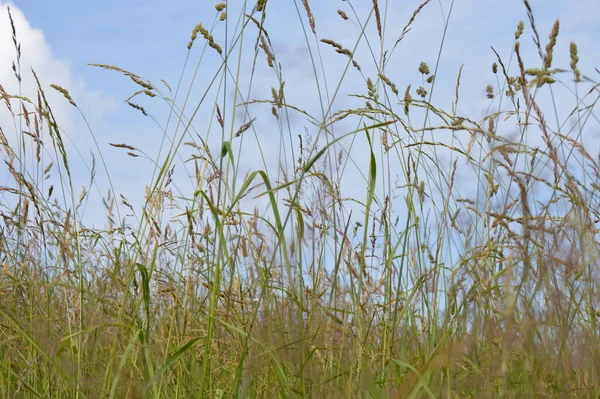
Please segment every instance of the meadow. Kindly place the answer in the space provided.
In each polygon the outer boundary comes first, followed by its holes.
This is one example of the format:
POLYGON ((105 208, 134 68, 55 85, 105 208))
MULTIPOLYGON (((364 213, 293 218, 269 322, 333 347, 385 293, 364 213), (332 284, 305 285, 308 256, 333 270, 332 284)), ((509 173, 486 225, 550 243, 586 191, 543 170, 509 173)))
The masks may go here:
POLYGON ((67 86, 40 80, 35 70, 21 68, 19 30, 9 10, 1 18, 13 31, 15 88, 26 81, 35 83, 36 96, 7 91, 0 81, 0 111, 13 122, 0 127, 0 150, 3 172, 0 187, 0 398, 445 398, 600 397, 600 155, 592 150, 599 121, 595 110, 600 94, 597 71, 580 71, 577 42, 559 48, 560 14, 549 32, 537 28, 535 8, 522 0, 523 19, 503 34, 513 42, 509 48, 489 50, 494 60, 484 72, 491 82, 474 101, 487 107, 485 116, 462 114, 461 88, 471 77, 457 69, 447 106, 433 100, 442 56, 443 39, 436 60, 401 58, 419 78, 410 82, 393 72, 404 45, 425 10, 437 4, 427 0, 411 10, 396 36, 388 33, 387 2, 375 0, 366 15, 355 13, 352 2, 340 2, 338 12, 325 17, 354 24, 356 37, 323 37, 310 0, 293 1, 306 43, 307 79, 319 92, 307 105, 295 90, 309 82, 291 82, 269 29, 271 1, 243 2, 241 13, 220 2, 180 43, 189 53, 179 83, 144 77, 115 65, 89 62, 91 66, 134 88, 123 104, 135 117, 153 118, 163 137, 158 154, 144 152, 144 142, 108 142, 95 131, 67 86), (76 153, 54 112, 49 92, 75 109, 97 151, 86 156, 85 168, 74 168, 76 153), (109 169, 116 156, 151 164, 152 177, 134 200, 115 190, 109 169), (343 69, 327 74, 328 56, 342 61, 343 69), (253 80, 264 82, 267 75, 272 83, 266 90, 254 91, 253 80), (208 86, 195 83, 197 72, 208 76, 208 86), (568 65, 556 65, 559 52, 568 56, 568 65), (153 117, 157 105, 167 117, 153 117))

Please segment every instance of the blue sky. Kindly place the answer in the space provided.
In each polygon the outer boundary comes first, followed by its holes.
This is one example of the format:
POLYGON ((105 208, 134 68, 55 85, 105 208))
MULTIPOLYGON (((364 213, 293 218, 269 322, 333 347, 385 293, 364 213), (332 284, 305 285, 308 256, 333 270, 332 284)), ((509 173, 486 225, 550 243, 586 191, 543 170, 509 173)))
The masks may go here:
MULTIPOLYGON (((23 51, 23 65, 33 65, 45 84, 56 83, 68 89, 88 119, 108 161, 109 171, 118 192, 124 192, 134 204, 151 174, 151 165, 127 157, 123 151, 109 147, 108 142, 127 143, 145 150, 153 158, 158 152, 161 132, 152 121, 142 116, 122 101, 138 88, 128 79, 118 74, 91 67, 87 63, 102 63, 120 66, 156 83, 163 79, 174 85, 179 77, 187 54, 186 46, 193 26, 199 22, 211 27, 217 15, 212 1, 173 0, 169 1, 133 0, 95 2, 72 0, 20 0, 10 3, 1 0, 0 29, 0 83, 12 92, 10 64, 14 57, 5 7, 11 5, 23 51)), ((459 111, 476 119, 484 116, 491 103, 485 97, 485 86, 497 83, 490 69, 495 59, 491 45, 505 58, 510 55, 514 31, 519 20, 526 21, 526 29, 522 39, 526 61, 533 66, 539 65, 522 1, 482 0, 434 0, 418 15, 412 30, 394 52, 386 72, 402 93, 409 83, 415 88, 422 82, 417 69, 419 62, 426 61, 433 70, 444 31, 444 18, 451 14, 442 53, 433 102, 444 109, 451 108, 458 69, 464 64, 459 111)), ((301 1, 269 1, 268 28, 276 55, 283 68, 287 101, 319 115, 318 94, 301 23, 307 27, 301 1)), ((600 29, 596 19, 600 6, 598 0, 582 0, 574 2, 531 0, 543 47, 555 20, 560 18, 561 30, 555 53, 554 66, 568 68, 568 45, 574 39, 579 46, 580 68, 584 73, 595 73, 593 67, 600 66, 600 29)), ((363 22, 369 14, 371 1, 311 1, 319 38, 332 39, 351 49, 361 35, 356 23, 340 19, 335 10, 342 9, 355 20, 349 4, 354 6, 363 22)), ((366 45, 363 40, 356 51, 364 73, 363 78, 351 66, 332 109, 339 110, 358 104, 347 94, 366 93, 364 77, 375 79, 377 73, 366 45)), ((60 123, 89 164, 88 149, 97 152, 78 113, 57 94, 53 92, 52 99, 60 123)), ((420 2, 416 1, 379 1, 387 16, 385 48, 389 48, 420 2)), ((262 117, 255 124, 257 137, 267 150, 268 167, 277 168, 278 131, 272 118, 262 117)), ((330 47, 320 43, 328 89, 333 92, 348 60, 334 53, 330 47)), ((249 98, 270 98, 270 88, 277 85, 273 70, 266 67, 262 52, 249 98)), ((199 99, 219 63, 209 51, 201 64, 201 76, 193 87, 191 103, 199 99)), ((355 153, 357 166, 347 173, 349 195, 364 193, 365 186, 359 177, 366 164, 365 152, 355 153)), ((246 139, 239 162, 246 168, 261 168, 256 141, 252 136, 246 139)), ((167 120, 167 108, 158 102, 141 99, 141 103, 162 123, 167 120)), ((230 33, 235 29, 243 1, 229 1, 230 33)), ((565 117, 572 107, 573 99, 562 95, 557 87, 558 113, 565 117)), ((294 137, 307 127, 316 133, 304 119, 294 114, 290 121, 294 137)), ((188 83, 202 46, 194 46, 185 79, 188 83)), ((247 38, 243 65, 250 65, 255 30, 247 38)), ((207 106, 196 120, 197 128, 203 132, 212 109, 207 106)), ((373 45, 377 46, 375 25, 372 18, 365 32, 373 45)), ((213 33, 217 42, 224 44, 224 25, 220 22, 213 33)), ((77 171, 78 187, 88 180, 82 163, 77 171)), ((589 130, 589 142, 597 146, 598 123, 589 130)), ((241 71, 242 82, 249 82, 249 71, 248 67, 241 71)), ((99 169, 98 181, 104 193, 107 187, 99 169)), ((250 108, 260 115, 268 115, 268 108, 250 108)), ((10 123, 3 114, 0 121, 5 132, 10 123)), ((356 125, 342 125, 338 133, 355 129, 356 125)), ((212 153, 218 153, 218 140, 212 140, 212 153)), ((247 94, 246 83, 241 83, 242 93, 247 94)), ((318 70, 318 79, 324 84, 323 74, 318 70)), ((240 118, 234 124, 238 126, 245 121, 240 118)), ((309 37, 311 46, 315 46, 314 38, 309 37)), ((248 12, 254 3, 247 3, 248 12)))

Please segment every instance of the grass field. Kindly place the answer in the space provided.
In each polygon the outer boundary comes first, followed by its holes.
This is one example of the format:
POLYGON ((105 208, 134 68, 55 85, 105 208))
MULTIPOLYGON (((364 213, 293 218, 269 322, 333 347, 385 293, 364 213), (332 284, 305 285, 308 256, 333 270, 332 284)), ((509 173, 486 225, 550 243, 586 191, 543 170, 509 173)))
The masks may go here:
POLYGON ((580 69, 577 44, 558 48, 559 20, 549 32, 538 31, 532 5, 523 0, 523 18, 504 34, 514 41, 509 49, 493 49, 495 60, 484 72, 495 83, 483 88, 477 102, 488 104, 486 116, 458 114, 461 85, 471 78, 455 71, 453 95, 446 110, 432 101, 440 60, 402 59, 419 73, 419 81, 395 81, 393 57, 431 2, 427 0, 412 11, 399 36, 386 37, 387 2, 374 0, 369 15, 356 15, 349 1, 332 17, 356 25, 356 36, 342 41, 321 36, 308 0, 295 1, 318 94, 309 107, 289 101, 300 83, 287 80, 268 29, 270 1, 260 0, 237 14, 221 3, 181 41, 191 54, 181 73, 193 79, 184 85, 150 80, 114 65, 90 65, 136 87, 127 103, 135 117, 155 117, 145 104, 159 104, 169 117, 155 120, 164 137, 157 157, 145 154, 143 139, 136 143, 107 142, 88 125, 97 152, 86 158, 89 175, 83 180, 60 120, 56 120, 47 94, 57 92, 79 112, 83 127, 88 121, 67 87, 39 80, 35 72, 21 67, 19 35, 9 10, 2 23, 12 23, 16 88, 26 81, 37 84, 37 95, 29 97, 0 88, 0 106, 14 124, 1 126, 0 237, 0 398, 294 398, 457 398, 600 397, 600 235, 600 157, 586 144, 598 123, 599 83, 580 69), (114 191, 109 168, 115 154, 153 165, 152 178, 136 199, 114 191), (269 96, 257 98, 251 84, 267 75, 273 77, 269 96), (343 59, 344 69, 328 79, 324 57, 343 59), (194 85, 195 71, 210 75, 211 87, 194 85), (343 107, 336 104, 347 81, 354 85, 343 107), (569 52, 570 65, 555 65, 556 54, 569 52), (250 154, 264 167, 249 167, 245 160, 250 154), (539 55, 530 65, 525 62, 524 51, 539 55), (89 211, 103 220, 91 222, 84 214, 89 211), (570 108, 557 110, 557 97, 570 108), (225 28, 227 40, 215 32, 225 28))

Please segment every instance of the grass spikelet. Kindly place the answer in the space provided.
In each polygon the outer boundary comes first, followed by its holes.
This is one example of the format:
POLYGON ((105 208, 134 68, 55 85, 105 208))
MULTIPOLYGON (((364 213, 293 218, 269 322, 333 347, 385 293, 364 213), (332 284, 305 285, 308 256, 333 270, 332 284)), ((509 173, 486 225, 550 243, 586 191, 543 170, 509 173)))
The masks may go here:
POLYGON ((353 54, 349 49, 345 49, 342 45, 332 40, 328 39, 321 39, 320 41, 331 46, 335 48, 337 53, 345 55, 349 57, 352 61, 353 66, 358 70, 360 71, 361 70, 360 66, 353 58, 353 54))
POLYGON ((382 133, 381 138, 382 144, 384 148, 385 152, 388 152, 390 148, 389 144, 388 135, 388 131, 386 130, 385 129, 382 133))
POLYGON ((52 163, 54 162, 50 162, 46 167, 43 172, 44 175, 48 175, 52 168, 54 164, 52 163))
POLYGON ((220 108, 218 104, 216 104, 216 110, 217 116, 216 114, 217 120, 222 129, 224 126, 224 122, 222 114, 220 108))
POLYGON ((135 75, 129 75, 130 79, 140 86, 148 90, 153 90, 154 88, 150 82, 146 81, 135 75))
POLYGON ((352 58, 353 54, 352 53, 349 49, 340 49, 335 51, 341 54, 344 54, 351 58, 352 58))
POLYGON ((394 93, 394 94, 398 95, 399 93, 399 92, 396 87, 396 86, 389 78, 382 74, 380 74, 378 75, 387 86, 389 86, 394 93))
POLYGON ((341 10, 337 10, 337 12, 343 20, 348 20, 349 18, 345 12, 341 10))
POLYGON ((210 43, 209 41, 209 46, 214 49, 220 54, 222 54, 222 48, 218 44, 213 41, 211 41, 210 43))
POLYGON ((309 5, 308 0, 302 0, 302 2, 306 11, 307 16, 309 21, 309 25, 314 35, 316 35, 316 26, 313 14, 309 5))
POLYGON ((523 2, 527 10, 527 14, 529 19, 530 25, 532 29, 533 33, 533 37, 534 43, 536 46, 538 50, 539 55, 543 60, 543 55, 541 46, 541 42, 537 30, 535 22, 534 14, 532 10, 532 8, 528 0, 523 0, 523 2))
POLYGON ((233 136, 238 137, 251 127, 256 118, 252 118, 250 121, 245 124, 242 125, 235 134, 235 135, 233 136))
POLYGON ((161 79, 161 82, 166 86, 170 93, 171 91, 172 93, 172 90, 169 84, 163 79, 161 79))
POLYGON ((553 50, 556 44, 556 40, 559 33, 559 26, 560 28, 559 20, 556 20, 554 24, 551 32, 549 36, 549 42, 546 47, 546 53, 544 61, 544 65, 545 69, 550 69, 552 64, 553 56, 553 50))
POLYGON ((45 117, 48 123, 49 132, 50 136, 54 141, 62 158, 64 167, 71 182, 71 171, 69 166, 68 157, 57 121, 56 121, 52 112, 48 101, 42 88, 40 80, 34 70, 32 68, 32 72, 38 89, 40 106, 39 105, 39 110, 45 110, 45 117))
POLYGON ((515 40, 517 40, 520 38, 524 31, 524 23, 521 19, 518 24, 517 29, 515 32, 515 40))
POLYGON ((203 27, 202 23, 198 23, 192 31, 191 38, 187 46, 188 50, 190 50, 199 32, 207 41, 209 46, 214 49, 220 54, 222 54, 222 50, 220 46, 215 42, 213 36, 203 27))
POLYGON ((219 19, 221 21, 225 21, 226 17, 227 17, 227 13, 224 11, 222 12, 221 13, 219 19))
POLYGON ((257 0, 256 9, 257 11, 262 12, 266 6, 267 0, 257 0))
POLYGON ((132 99, 147 90, 145 89, 141 89, 143 90, 139 90, 131 94, 125 101, 126 102, 130 101, 132 99))
POLYGON ((197 23, 193 28, 190 41, 188 42, 187 49, 190 50, 193 45, 193 43, 196 39, 199 32, 200 33, 205 37, 207 37, 208 33, 201 23, 197 23))
POLYGON ((226 4, 225 2, 221 2, 215 5, 215 7, 216 11, 220 12, 224 10, 226 8, 226 4))
POLYGON ((260 35, 260 38, 261 44, 259 45, 263 50, 267 56, 267 62, 269 67, 273 68, 274 66, 274 56, 269 46, 265 37, 265 35, 260 35))
POLYGON ((109 143, 110 146, 117 148, 122 148, 127 149, 133 151, 138 150, 134 147, 123 143, 109 143))
POLYGON ((31 124, 29 116, 29 113, 25 106, 25 103, 21 103, 22 109, 22 113, 24 117, 26 124, 27 127, 29 128, 31 124))
POLYGON ((16 56, 17 63, 12 62, 12 68, 15 76, 20 84, 22 80, 20 70, 21 48, 20 42, 18 44, 17 38, 16 29, 10 8, 10 6, 7 6, 7 10, 10 22, 12 33, 12 37, 13 43, 17 53, 16 56))
POLYGON ((103 69, 116 71, 124 74, 127 76, 138 76, 134 74, 134 73, 113 65, 102 64, 96 63, 91 63, 87 65, 91 66, 98 67, 103 69))
POLYGON ((495 133, 495 125, 494 118, 489 118, 488 123, 488 131, 491 136, 493 136, 495 133))
POLYGON ((142 112, 144 116, 146 116, 148 115, 144 108, 141 106, 136 104, 129 101, 127 101, 127 104, 131 106, 133 108, 138 110, 142 112))
POLYGON ((73 101, 68 91, 62 87, 58 85, 54 84, 52 84, 49 86, 61 93, 73 106, 77 107, 76 103, 73 101))
POLYGON ((277 101, 280 107, 283 105, 284 101, 284 93, 285 81, 281 81, 277 97, 277 101))
POLYGON ((418 69, 419 72, 424 75, 429 75, 430 71, 430 70, 428 66, 425 62, 421 62, 418 69))
POLYGON ((330 45, 334 47, 338 50, 343 50, 343 46, 340 44, 332 40, 328 39, 321 39, 320 41, 326 44, 330 45))
POLYGON ((412 98, 410 94, 411 85, 408 85, 405 91, 403 104, 404 110, 405 115, 408 116, 409 112, 409 107, 412 101, 412 98))
POLYGON ((380 12, 378 4, 378 0, 373 0, 373 6, 375 14, 375 17, 377 29, 380 39, 383 39, 382 29, 381 18, 380 12))
POLYGON ((581 80, 581 74, 577 66, 579 59, 578 55, 578 51, 576 43, 572 40, 570 43, 570 61, 571 59, 570 66, 571 68, 574 73, 574 78, 575 82, 580 82, 581 80))
MULTIPOLYGON (((2 128, 0 126, 0 145, 2 148, 6 153, 9 158, 12 158, 12 151, 2 128)), ((10 159, 6 162, 12 162, 12 159, 10 159)))
POLYGON ((422 10, 431 0, 426 0, 426 1, 419 5, 419 6, 413 13, 407 24, 406 24, 397 40, 396 41, 394 45, 394 47, 402 40, 411 29, 411 27, 417 16, 422 10))
POLYGON ((4 101, 7 108, 12 115, 12 108, 9 95, 8 94, 2 85, 0 83, 0 95, 4 101))
POLYGON ((369 97, 375 100, 377 100, 378 96, 377 90, 374 84, 370 78, 367 78, 367 85, 368 93, 369 97))

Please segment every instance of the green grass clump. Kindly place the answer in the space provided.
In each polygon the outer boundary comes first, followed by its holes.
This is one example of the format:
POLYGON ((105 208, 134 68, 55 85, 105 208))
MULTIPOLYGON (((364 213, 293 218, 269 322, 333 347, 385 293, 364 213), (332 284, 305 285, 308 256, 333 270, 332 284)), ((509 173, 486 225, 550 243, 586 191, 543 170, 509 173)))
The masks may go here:
MULTIPOLYGON (((462 68, 457 75, 451 111, 433 104, 440 68, 409 57, 407 62, 420 74, 421 82, 400 82, 390 61, 431 1, 425 1, 412 13, 393 46, 385 45, 388 7, 375 0, 369 15, 357 15, 351 5, 329 17, 358 27, 355 43, 345 46, 318 33, 325 16, 314 15, 308 0, 297 7, 318 92, 305 107, 287 102, 302 85, 287 76, 268 30, 269 2, 263 0, 240 11, 218 2, 213 22, 198 23, 192 31, 182 78, 200 52, 190 86, 159 84, 113 65, 92 64, 131 79, 137 90, 125 101, 142 117, 153 117, 164 136, 156 156, 150 156, 140 144, 106 143, 89 131, 98 151, 89 161, 90 179, 79 193, 71 149, 46 97, 46 83, 21 71, 17 30, 11 18, 16 55, 15 80, 35 79, 38 93, 30 98, 0 90, 4 111, 14 120, 14 133, 0 129, 0 150, 7 177, 0 194, 0 398, 53 398, 398 397, 599 397, 600 387, 599 158, 582 143, 598 99, 598 85, 580 71, 577 44, 569 45, 570 70, 556 68, 558 20, 545 46, 539 37, 530 4, 525 0, 529 26, 520 21, 507 57, 495 51, 490 80, 477 102, 488 101, 488 113, 481 119, 458 114, 462 68), (153 174, 143 193, 131 200, 115 191, 103 151, 108 145, 129 155, 136 165, 152 164, 153 174), (553 102, 558 85, 572 94, 575 104, 562 122, 553 102), (532 32, 539 65, 525 67, 521 37, 528 28, 532 32), (339 56, 346 66, 338 80, 327 76, 324 59, 339 56), (93 227, 84 215, 88 203, 107 217, 103 227, 93 227), (167 105, 167 123, 150 111, 156 100, 167 105), (353 92, 340 107, 338 98, 347 81, 353 92), (96 169, 106 171, 108 187, 99 187, 96 169), (196 101, 200 79, 208 82, 196 101), (273 78, 272 87, 253 87, 261 83, 273 78), (546 103, 555 121, 547 122, 546 103), (248 158, 264 165, 247 167, 248 158), (297 131, 301 117, 305 134, 297 131)), ((67 89, 52 83, 49 88, 60 93, 87 120, 67 89)))

